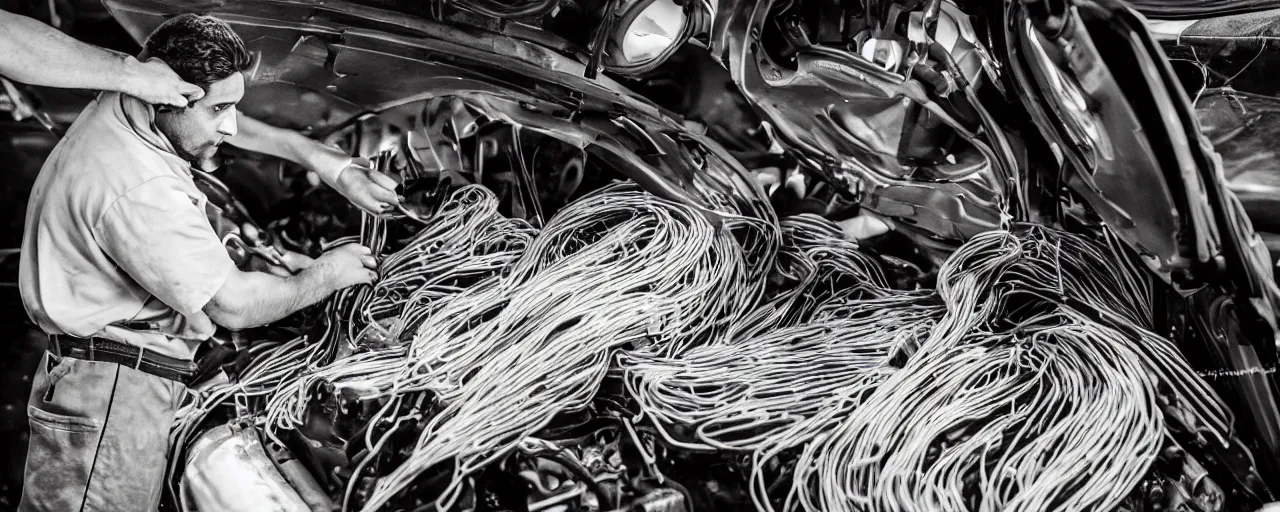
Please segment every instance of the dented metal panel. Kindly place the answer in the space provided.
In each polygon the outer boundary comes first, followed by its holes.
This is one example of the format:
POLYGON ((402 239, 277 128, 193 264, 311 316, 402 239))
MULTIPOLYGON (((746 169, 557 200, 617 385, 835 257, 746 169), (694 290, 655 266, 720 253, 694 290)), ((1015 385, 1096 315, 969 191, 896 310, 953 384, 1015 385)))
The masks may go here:
POLYGON ((294 488, 274 466, 253 428, 233 428, 231 424, 224 424, 210 430, 195 441, 188 452, 181 492, 183 502, 189 510, 210 512, 225 511, 250 512, 305 512, 311 509, 294 488))

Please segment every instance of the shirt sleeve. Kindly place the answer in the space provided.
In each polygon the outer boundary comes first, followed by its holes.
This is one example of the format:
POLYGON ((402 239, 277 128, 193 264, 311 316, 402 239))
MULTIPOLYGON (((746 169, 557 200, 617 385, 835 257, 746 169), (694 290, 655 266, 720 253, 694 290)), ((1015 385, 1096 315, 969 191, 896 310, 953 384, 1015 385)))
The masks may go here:
POLYGON ((106 254, 144 289, 182 315, 189 316, 201 312, 222 286, 235 267, 225 248, 212 229, 205 214, 184 190, 183 184, 177 177, 161 177, 152 179, 136 187, 116 200, 107 210, 94 228, 98 244, 106 254))

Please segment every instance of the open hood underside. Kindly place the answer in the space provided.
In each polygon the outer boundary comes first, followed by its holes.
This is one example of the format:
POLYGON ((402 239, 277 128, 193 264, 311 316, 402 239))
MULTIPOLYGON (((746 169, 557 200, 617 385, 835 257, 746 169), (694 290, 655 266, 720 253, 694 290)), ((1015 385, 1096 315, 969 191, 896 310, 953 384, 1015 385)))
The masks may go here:
POLYGON ((140 42, 169 16, 187 11, 213 15, 232 25, 258 59, 245 105, 249 114, 280 118, 281 123, 323 131, 363 112, 378 112, 434 93, 486 84, 576 111, 625 114, 642 124, 678 127, 661 109, 605 77, 584 79, 585 65, 556 52, 510 37, 499 37, 372 7, 339 1, 310 1, 104 0, 109 11, 140 42))

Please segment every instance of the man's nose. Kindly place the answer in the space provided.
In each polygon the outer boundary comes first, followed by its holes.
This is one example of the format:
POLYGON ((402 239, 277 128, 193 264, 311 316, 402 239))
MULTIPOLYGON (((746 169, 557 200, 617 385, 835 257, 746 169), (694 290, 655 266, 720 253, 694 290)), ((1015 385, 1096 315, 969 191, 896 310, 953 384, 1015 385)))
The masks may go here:
POLYGON ((237 119, 238 113, 233 109, 218 126, 218 132, 228 137, 231 137, 236 135, 238 131, 237 119))

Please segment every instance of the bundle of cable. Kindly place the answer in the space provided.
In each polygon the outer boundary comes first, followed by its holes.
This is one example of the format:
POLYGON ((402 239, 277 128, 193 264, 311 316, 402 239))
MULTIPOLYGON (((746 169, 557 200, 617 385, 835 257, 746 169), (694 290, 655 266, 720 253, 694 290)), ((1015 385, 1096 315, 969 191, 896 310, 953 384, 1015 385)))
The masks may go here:
POLYGON ((726 228, 744 250, 747 279, 753 282, 763 279, 773 269, 775 256, 780 244, 779 221, 768 194, 759 183, 753 172, 749 171, 721 145, 703 134, 684 132, 676 136, 688 160, 697 166, 691 177, 691 184, 694 192, 708 204, 719 216, 733 219, 726 228))
POLYGON ((820 216, 812 214, 800 214, 785 218, 780 221, 785 246, 804 253, 821 266, 831 267, 833 274, 853 277, 859 281, 882 287, 887 287, 887 280, 881 262, 874 257, 863 252, 857 243, 846 236, 837 224, 820 216))
POLYGON ((426 227, 416 235, 409 245, 380 260, 377 279, 370 290, 370 300, 355 312, 366 328, 353 342, 374 337, 397 344, 416 331, 418 326, 445 302, 455 297, 463 290, 503 273, 520 258, 537 233, 525 220, 505 218, 498 213, 498 200, 491 191, 473 184, 454 191, 440 209, 428 219, 426 227))
MULTIPOLYGON (((852 407, 892 371, 891 361, 910 354, 945 310, 934 291, 902 292, 888 289, 880 261, 860 251, 834 223, 815 215, 800 215, 782 219, 782 241, 767 302, 738 324, 729 343, 697 347, 673 358, 631 350, 620 355, 619 364, 625 371, 627 390, 669 445, 694 450, 753 450, 758 460, 762 453, 802 445, 840 419, 836 415, 817 422, 813 417, 839 404, 852 407)), ((754 479, 765 478, 758 464, 752 471, 754 479)))
POLYGON ((766 293, 767 302, 739 322, 727 343, 701 346, 674 356, 657 355, 641 350, 625 351, 619 358, 628 391, 670 445, 697 450, 726 449, 753 450, 770 444, 771 437, 814 414, 823 400, 845 387, 871 390, 881 377, 890 354, 911 352, 945 310, 933 291, 903 292, 889 290, 880 261, 862 252, 834 223, 817 215, 803 214, 781 219, 782 241, 773 276, 774 285, 766 293), (686 432, 678 440, 671 430, 686 432))
POLYGON ((1020 318, 1030 318, 1067 307, 1097 323, 1125 333, 1128 339, 1141 340, 1135 347, 1162 384, 1171 388, 1174 394, 1169 397, 1185 404, 1199 424, 1205 425, 1223 442, 1230 431, 1231 415, 1229 410, 1208 384, 1191 370, 1173 342, 1152 332, 1153 287, 1147 272, 1137 265, 1111 233, 1101 240, 1039 226, 1020 226, 1016 233, 992 232, 979 235, 960 248, 943 266, 939 274, 939 293, 947 304, 948 313, 923 349, 945 348, 946 342, 977 328, 999 331, 1017 329, 1020 318), (954 316, 965 321, 948 323, 954 316))
POLYGON ((746 279, 743 248, 722 230, 716 231, 699 210, 653 197, 631 185, 616 184, 572 203, 557 214, 503 280, 470 289, 441 310, 417 332, 410 359, 416 363, 398 383, 398 390, 428 389, 445 394, 467 382, 475 371, 493 356, 493 342, 470 342, 473 338, 503 340, 514 337, 491 335, 503 329, 535 329, 552 320, 569 321, 556 317, 546 317, 538 308, 559 307, 559 300, 581 297, 583 293, 649 297, 656 306, 642 306, 628 316, 644 322, 650 336, 642 342, 660 351, 678 351, 685 346, 723 337, 740 313, 755 308, 761 294, 762 281, 746 279), (676 296, 690 301, 684 309, 670 308, 664 287, 682 283, 676 296), (715 291, 718 295, 695 299, 698 290, 715 291), (514 309, 510 306, 518 301, 533 309, 514 309), (634 266, 641 270, 623 271, 634 266))
POLYGON ((991 309, 1008 306, 1016 318, 1019 303, 1030 306, 1068 303, 1112 312, 1112 316, 1143 327, 1150 327, 1152 291, 1150 280, 1109 234, 1105 240, 1092 240, 1083 236, 1036 225, 1023 225, 1011 232, 994 231, 977 235, 951 255, 939 270, 938 291, 951 313, 982 313, 980 317, 998 320, 1009 317, 990 315, 991 309))
POLYGON ((626 389, 669 445, 692 450, 756 450, 771 446, 776 435, 818 413, 826 400, 836 394, 861 395, 873 389, 894 369, 888 362, 912 354, 944 311, 939 302, 928 305, 920 294, 905 294, 900 297, 859 301, 860 310, 852 303, 844 303, 848 314, 775 330, 739 341, 696 347, 676 357, 659 357, 638 350, 621 354, 618 361, 626 376, 626 389))
POLYGON ((454 191, 427 221, 427 225, 402 249, 381 259, 377 279, 371 287, 347 292, 334 298, 330 305, 340 320, 331 323, 322 345, 345 345, 357 351, 305 368, 301 375, 280 383, 268 405, 268 423, 275 428, 290 428, 300 424, 311 391, 318 382, 328 382, 336 388, 355 389, 363 397, 372 398, 380 396, 392 388, 396 377, 408 365, 406 339, 434 314, 469 289, 497 280, 523 255, 536 233, 525 221, 503 217, 498 211, 498 201, 491 191, 479 186, 467 186, 454 191), (336 325, 345 325, 346 329, 332 328, 336 325))
MULTIPOLYGON (((1122 501, 1147 472, 1168 432, 1159 389, 1167 387, 1192 406, 1191 414, 1217 430, 1230 423, 1220 399, 1191 370, 1171 342, 1143 328, 1149 321, 1149 290, 1138 272, 1113 248, 1077 236, 1037 227, 1013 233, 997 232, 976 236, 945 263, 939 278, 939 293, 948 309, 920 350, 854 407, 841 403, 829 408, 839 415, 818 415, 809 420, 826 428, 802 449, 783 510, 1107 510, 1122 501)), ((752 492, 757 504, 772 510, 766 486, 753 479, 752 492)), ((777 454, 776 448, 756 460, 757 465, 777 454)))
MULTIPOLYGON (((175 423, 170 435, 171 450, 183 450, 187 439, 214 408, 232 401, 242 415, 249 413, 248 400, 252 398, 274 398, 282 387, 296 380, 306 369, 319 367, 328 361, 329 345, 325 340, 334 340, 338 336, 339 322, 333 320, 338 315, 343 297, 329 299, 324 305, 324 314, 329 320, 323 323, 325 330, 319 338, 320 342, 309 341, 307 336, 302 336, 286 342, 269 341, 256 343, 248 348, 249 362, 234 380, 206 384, 200 392, 187 394, 187 402, 175 413, 175 423)), ((172 469, 182 458, 174 456, 170 458, 172 469)), ((268 429, 267 435, 274 437, 268 429)))
POLYGON ((519 441, 545 428, 558 413, 584 408, 595 393, 617 349, 647 345, 674 346, 676 351, 725 335, 736 315, 754 306, 763 283, 748 281, 745 251, 730 232, 732 218, 718 230, 699 209, 653 197, 628 185, 608 187, 572 203, 554 216, 509 275, 485 290, 475 290, 467 301, 455 300, 420 328, 412 350, 414 365, 397 384, 396 393, 428 388, 445 400, 445 408, 428 422, 408 460, 380 480, 363 509, 375 511, 429 468, 452 462, 452 479, 436 501, 437 508, 447 510, 458 496, 465 477, 506 455, 519 441))
POLYGON ((783 510, 853 511, 858 510, 1109 510, 1126 497, 1146 473, 1163 443, 1164 425, 1155 394, 1156 381, 1139 355, 1117 330, 1061 315, 1047 315, 1013 333, 972 332, 949 348, 915 356, 904 369, 894 374, 822 439, 807 446, 795 466, 795 477, 783 510))
POLYGON ((780 223, 782 239, 766 291, 767 302, 735 326, 732 339, 752 338, 770 330, 805 323, 823 304, 871 296, 881 296, 888 286, 882 265, 876 258, 860 251, 858 244, 846 238, 837 224, 817 215, 803 214, 784 218, 780 223))

